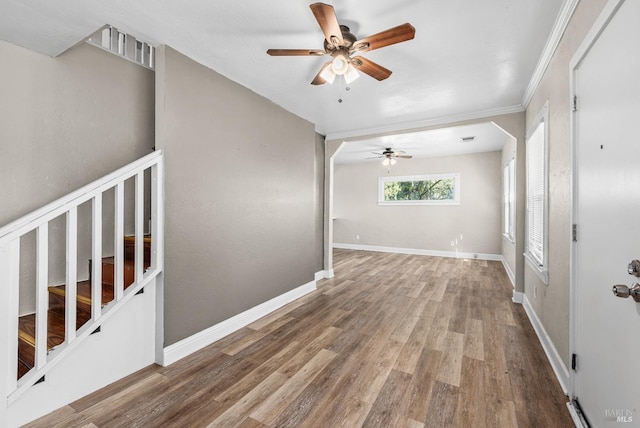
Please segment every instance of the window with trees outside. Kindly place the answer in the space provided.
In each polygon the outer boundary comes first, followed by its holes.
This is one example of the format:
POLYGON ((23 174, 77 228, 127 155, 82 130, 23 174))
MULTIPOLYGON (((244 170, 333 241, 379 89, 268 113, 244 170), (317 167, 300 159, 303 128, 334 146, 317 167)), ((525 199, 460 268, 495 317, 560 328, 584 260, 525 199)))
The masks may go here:
POLYGON ((535 119, 527 134, 526 145, 526 184, 527 206, 526 223, 525 258, 530 266, 545 284, 548 283, 547 262, 547 243, 548 239, 547 220, 547 179, 548 133, 547 125, 548 119, 548 104, 545 105, 535 119))
POLYGON ((379 205, 455 205, 460 204, 460 173, 449 173, 447 174, 435 174, 410 176, 380 177, 378 188, 378 201, 379 205))

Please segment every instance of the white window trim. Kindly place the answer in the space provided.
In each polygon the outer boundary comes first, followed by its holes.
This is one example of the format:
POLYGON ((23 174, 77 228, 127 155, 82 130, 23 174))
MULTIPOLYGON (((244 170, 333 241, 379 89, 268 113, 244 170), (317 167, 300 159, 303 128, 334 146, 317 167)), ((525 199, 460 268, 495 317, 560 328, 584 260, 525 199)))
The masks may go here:
POLYGON ((516 181, 515 172, 515 159, 511 158, 506 164, 503 170, 503 205, 509 203, 509 218, 507 218, 503 209, 504 220, 503 237, 511 243, 515 243, 515 179, 516 181))
POLYGON ((391 176, 379 177, 378 182, 378 205, 384 206, 397 205, 460 205, 460 173, 444 173, 442 174, 431 174, 407 176, 391 176), (397 181, 414 181, 427 180, 449 179, 454 178, 454 200, 437 200, 415 201, 409 201, 405 200, 401 201, 386 201, 384 198, 384 193, 385 183, 397 181))
MULTIPOLYGON (((527 194, 527 211, 525 217, 526 221, 525 234, 525 249, 524 258, 528 265, 544 284, 548 285, 549 280, 548 275, 548 238, 549 234, 548 213, 548 199, 549 177, 548 171, 549 157, 549 120, 548 107, 549 101, 547 100, 535 118, 532 124, 527 131, 526 145, 532 135, 536 130, 540 123, 544 123, 544 169, 543 176, 545 181, 543 188, 543 232, 542 237, 543 241, 542 245, 543 257, 542 261, 538 260, 528 249, 529 241, 529 195, 527 194)), ((527 192, 529 188, 529 175, 527 170, 527 192)))

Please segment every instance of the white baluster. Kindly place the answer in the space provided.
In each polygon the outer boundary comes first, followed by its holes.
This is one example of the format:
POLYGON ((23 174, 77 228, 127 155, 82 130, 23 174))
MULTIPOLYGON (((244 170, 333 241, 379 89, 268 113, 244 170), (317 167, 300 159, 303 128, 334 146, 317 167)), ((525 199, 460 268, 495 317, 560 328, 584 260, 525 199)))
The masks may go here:
POLYGON ((47 359, 47 336, 48 304, 48 223, 45 223, 37 228, 37 257, 36 280, 36 322, 35 367, 39 369, 45 366, 47 359))
POLYGON ((124 182, 119 182, 115 188, 115 222, 114 265, 114 286, 115 300, 118 301, 123 297, 124 291, 124 182))
POLYGON ((163 182, 163 158, 159 158, 157 163, 151 167, 151 183, 152 187, 151 202, 151 267, 159 270, 163 269, 163 251, 164 213, 163 209, 164 205, 163 200, 164 195, 163 182))
POLYGON ((65 310, 65 334, 66 342, 70 343, 76 338, 77 294, 77 239, 78 235, 77 230, 77 207, 75 206, 67 212, 66 221, 66 277, 65 310))
POLYGON ((144 187, 144 170, 135 175, 135 252, 135 262, 134 266, 135 270, 135 283, 142 281, 144 270, 144 187))
POLYGON ((102 294, 102 193, 98 193, 92 200, 92 267, 91 288, 92 298, 91 317, 94 322, 101 316, 102 294))

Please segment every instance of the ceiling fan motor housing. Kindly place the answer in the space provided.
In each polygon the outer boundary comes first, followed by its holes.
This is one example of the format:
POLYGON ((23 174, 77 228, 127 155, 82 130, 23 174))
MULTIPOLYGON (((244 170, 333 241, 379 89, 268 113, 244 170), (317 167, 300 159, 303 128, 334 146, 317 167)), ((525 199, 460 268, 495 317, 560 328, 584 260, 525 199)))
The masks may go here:
POLYGON ((356 36, 351 33, 349 27, 344 25, 340 25, 342 36, 344 42, 341 46, 337 39, 332 37, 332 43, 326 40, 324 42, 324 48, 327 53, 331 54, 336 51, 345 50, 348 52, 349 50, 357 40, 356 36))

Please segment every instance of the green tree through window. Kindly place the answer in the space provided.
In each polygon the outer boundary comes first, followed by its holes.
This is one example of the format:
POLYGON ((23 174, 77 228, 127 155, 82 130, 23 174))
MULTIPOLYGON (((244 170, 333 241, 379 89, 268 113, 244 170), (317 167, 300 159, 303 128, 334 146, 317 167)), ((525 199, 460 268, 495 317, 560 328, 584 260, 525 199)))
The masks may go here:
POLYGON ((460 173, 440 173, 438 174, 426 174, 406 176, 387 176, 378 178, 378 205, 460 205, 460 173))
POLYGON ((385 183, 384 193, 385 201, 436 201, 451 200, 455 199, 455 180, 452 178, 440 178, 431 180, 399 181, 390 181, 385 183))

